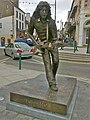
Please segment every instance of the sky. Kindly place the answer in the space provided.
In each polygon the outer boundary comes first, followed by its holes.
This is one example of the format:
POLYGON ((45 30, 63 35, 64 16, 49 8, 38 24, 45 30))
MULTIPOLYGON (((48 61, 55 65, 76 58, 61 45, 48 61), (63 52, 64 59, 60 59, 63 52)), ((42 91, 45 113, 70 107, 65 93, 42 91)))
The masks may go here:
MULTIPOLYGON (((60 29, 61 25, 61 21, 60 23, 61 20, 64 24, 67 20, 68 11, 70 10, 71 6, 73 0, 56 0, 56 21, 57 29, 60 29)), ((26 13, 30 13, 30 15, 31 17, 37 5, 40 1, 43 1, 41 0, 32 0, 34 1, 30 0, 19 0, 19 5, 20 9, 21 9, 26 13)), ((51 4, 50 7, 51 5, 51 10, 52 18, 55 19, 55 0, 43 0, 46 1, 51 4)))

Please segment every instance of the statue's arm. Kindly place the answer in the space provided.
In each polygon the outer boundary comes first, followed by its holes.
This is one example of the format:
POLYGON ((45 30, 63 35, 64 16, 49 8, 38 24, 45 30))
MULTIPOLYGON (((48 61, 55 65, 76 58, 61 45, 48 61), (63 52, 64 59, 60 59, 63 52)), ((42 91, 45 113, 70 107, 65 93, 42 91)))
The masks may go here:
POLYGON ((55 41, 57 40, 57 29, 56 24, 54 20, 51 20, 50 25, 50 29, 52 36, 52 40, 55 41))

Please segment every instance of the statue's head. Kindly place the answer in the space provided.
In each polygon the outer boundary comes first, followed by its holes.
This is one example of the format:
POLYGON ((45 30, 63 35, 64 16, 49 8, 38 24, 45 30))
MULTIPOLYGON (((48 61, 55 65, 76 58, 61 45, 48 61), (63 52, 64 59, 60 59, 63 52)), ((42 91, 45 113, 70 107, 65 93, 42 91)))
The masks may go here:
POLYGON ((45 1, 41 1, 37 6, 33 14, 34 17, 37 18, 46 19, 50 19, 51 17, 51 12, 50 5, 45 1))

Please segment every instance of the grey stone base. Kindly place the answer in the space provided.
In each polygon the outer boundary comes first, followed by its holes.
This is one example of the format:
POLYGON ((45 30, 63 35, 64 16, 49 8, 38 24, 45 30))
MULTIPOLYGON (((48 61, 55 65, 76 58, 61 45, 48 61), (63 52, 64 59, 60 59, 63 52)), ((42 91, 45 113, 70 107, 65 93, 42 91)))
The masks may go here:
POLYGON ((71 120, 72 115, 75 104, 76 99, 78 90, 78 85, 76 85, 76 87, 74 91, 72 100, 69 106, 67 115, 62 116, 62 115, 54 113, 49 112, 42 110, 30 107, 29 107, 25 105, 19 104, 15 102, 11 102, 6 104, 6 109, 17 112, 23 114, 37 118, 41 119, 42 120, 71 120))

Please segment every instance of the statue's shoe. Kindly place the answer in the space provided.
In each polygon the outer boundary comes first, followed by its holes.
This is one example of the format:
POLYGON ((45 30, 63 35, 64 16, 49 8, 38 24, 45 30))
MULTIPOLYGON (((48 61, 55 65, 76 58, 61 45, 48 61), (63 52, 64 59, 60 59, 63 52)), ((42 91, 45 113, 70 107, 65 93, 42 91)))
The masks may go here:
POLYGON ((50 85, 50 89, 54 91, 58 91, 58 89, 56 85, 50 85))

